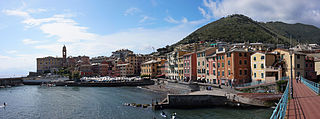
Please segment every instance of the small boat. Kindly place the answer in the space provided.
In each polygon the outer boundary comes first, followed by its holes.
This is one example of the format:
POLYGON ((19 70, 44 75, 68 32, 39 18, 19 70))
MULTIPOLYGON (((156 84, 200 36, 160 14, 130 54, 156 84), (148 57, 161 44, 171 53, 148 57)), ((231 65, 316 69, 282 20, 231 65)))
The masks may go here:
POLYGON ((173 113, 172 117, 171 115, 171 119, 175 119, 176 117, 176 113, 173 113))
POLYGON ((167 116, 163 111, 162 113, 159 114, 164 118, 168 117, 167 116))

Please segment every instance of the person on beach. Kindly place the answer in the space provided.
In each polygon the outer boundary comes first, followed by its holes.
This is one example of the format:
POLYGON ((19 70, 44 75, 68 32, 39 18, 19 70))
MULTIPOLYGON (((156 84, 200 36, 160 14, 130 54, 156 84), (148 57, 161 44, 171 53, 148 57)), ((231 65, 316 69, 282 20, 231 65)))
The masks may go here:
POLYGON ((6 106, 6 105, 5 101, 3 105, 6 106))

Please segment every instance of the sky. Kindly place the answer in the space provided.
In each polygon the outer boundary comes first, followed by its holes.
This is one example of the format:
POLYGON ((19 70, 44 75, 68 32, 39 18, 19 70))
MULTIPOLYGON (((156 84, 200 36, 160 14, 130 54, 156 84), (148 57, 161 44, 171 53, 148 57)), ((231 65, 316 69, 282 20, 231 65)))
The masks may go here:
POLYGON ((314 25, 320 27, 320 0, 0 0, 0 38, 1 42, 0 47, 0 77, 8 77, 23 76, 27 75, 29 71, 36 71, 36 58, 51 56, 62 56, 62 46, 66 44, 68 56, 75 56, 84 55, 92 57, 99 56, 110 56, 112 51, 124 48, 143 54, 150 53, 158 48, 178 42, 201 26, 214 21, 231 14, 243 14, 253 19, 261 22, 274 21, 282 21, 288 23, 301 23, 314 25))

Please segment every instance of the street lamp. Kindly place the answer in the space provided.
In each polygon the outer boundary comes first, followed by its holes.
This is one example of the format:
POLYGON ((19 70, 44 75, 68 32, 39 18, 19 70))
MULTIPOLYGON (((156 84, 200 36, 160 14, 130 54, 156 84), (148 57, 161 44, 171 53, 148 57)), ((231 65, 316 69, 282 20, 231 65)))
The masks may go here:
POLYGON ((293 95, 293 70, 292 66, 293 68, 292 61, 292 57, 293 51, 290 51, 290 57, 291 71, 291 88, 290 86, 291 90, 291 98, 293 99, 294 98, 293 95))

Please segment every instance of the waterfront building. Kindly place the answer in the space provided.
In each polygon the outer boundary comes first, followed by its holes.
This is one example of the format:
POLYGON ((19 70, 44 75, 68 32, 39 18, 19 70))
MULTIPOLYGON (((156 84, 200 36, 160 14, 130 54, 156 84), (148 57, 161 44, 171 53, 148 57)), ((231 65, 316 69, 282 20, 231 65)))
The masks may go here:
POLYGON ((181 51, 175 50, 177 51, 173 51, 167 54, 168 67, 167 71, 168 69, 167 73, 169 74, 167 74, 169 79, 180 80, 178 79, 179 77, 178 68, 179 70, 178 63, 178 57, 180 57, 189 52, 185 51, 181 51))
POLYGON ((315 70, 315 62, 313 57, 307 56, 305 58, 305 78, 313 81, 316 81, 317 77, 317 72, 315 70))
POLYGON ((112 57, 100 56, 96 57, 94 57, 90 59, 90 62, 93 63, 101 63, 108 60, 113 59, 112 57))
POLYGON ((206 71, 206 82, 216 84, 217 82, 217 72, 216 68, 217 69, 216 55, 214 52, 213 54, 206 56, 206 66, 207 64, 206 71))
POLYGON ((136 54, 128 54, 125 60, 125 62, 131 64, 133 68, 134 72, 133 75, 136 76, 140 76, 141 70, 141 64, 146 61, 151 60, 152 57, 148 55, 136 54))
POLYGON ((284 49, 276 49, 272 52, 278 53, 280 54, 280 58, 283 59, 284 59, 285 64, 283 68, 285 73, 284 73, 285 75, 283 76, 288 76, 290 79, 291 75, 291 62, 290 57, 292 54, 292 70, 293 78, 296 78, 296 76, 305 76, 305 54, 297 51, 291 51, 284 49))
POLYGON ((63 60, 64 62, 63 58, 55 57, 51 57, 50 55, 49 57, 39 58, 37 58, 37 72, 41 74, 46 73, 52 73, 56 71, 57 71, 63 67, 63 60))
POLYGON ((206 80, 206 75, 207 63, 206 56, 211 55, 211 54, 216 52, 216 48, 210 47, 211 48, 207 48, 203 50, 196 52, 197 56, 196 54, 197 58, 197 80, 200 81, 205 82, 206 80))
POLYGON ((220 84, 227 85, 240 84, 250 82, 251 77, 250 74, 251 70, 250 65, 250 58, 251 52, 246 49, 239 49, 237 48, 228 50, 225 48, 221 48, 217 49, 216 57, 217 61, 217 83, 220 84))
POLYGON ((89 63, 82 63, 79 67, 80 75, 82 76, 89 77, 95 75, 93 74, 92 65, 89 63))
POLYGON ((278 54, 269 52, 261 51, 259 52, 257 52, 251 55, 251 76, 252 82, 273 82, 278 80, 281 79, 282 75, 282 68, 284 63, 283 61, 278 54))
POLYGON ((183 55, 184 69, 184 81, 196 81, 197 79, 197 60, 196 53, 190 53, 183 55))
POLYGON ((109 70, 110 72, 109 68, 109 64, 105 61, 104 61, 100 63, 92 63, 92 69, 95 76, 111 76, 109 70))
POLYGON ((148 61, 144 63, 142 63, 141 68, 141 75, 147 75, 151 78, 154 78, 161 73, 159 69, 158 71, 159 66, 161 65, 161 61, 153 60, 149 61, 148 61))
POLYGON ((117 68, 119 72, 119 76, 122 77, 130 77, 134 76, 134 69, 133 65, 129 63, 124 63, 126 64, 117 64, 117 68))
POLYGON ((181 57, 178 57, 178 64, 177 62, 178 66, 178 78, 176 78, 180 81, 183 81, 184 73, 183 71, 184 67, 184 61, 183 63, 184 59, 183 61, 183 56, 179 56, 181 57))
POLYGON ((131 54, 133 54, 133 51, 126 49, 119 49, 121 50, 117 50, 113 52, 112 53, 111 57, 114 58, 119 59, 123 61, 125 61, 126 57, 131 54))
POLYGON ((41 74, 46 73, 52 73, 56 72, 60 69, 66 66, 67 64, 67 51, 66 46, 63 46, 62 51, 62 57, 54 57, 50 56, 42 58, 38 58, 36 59, 37 61, 37 73, 41 74))

